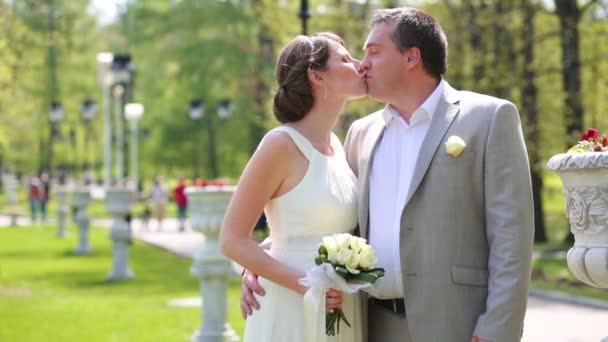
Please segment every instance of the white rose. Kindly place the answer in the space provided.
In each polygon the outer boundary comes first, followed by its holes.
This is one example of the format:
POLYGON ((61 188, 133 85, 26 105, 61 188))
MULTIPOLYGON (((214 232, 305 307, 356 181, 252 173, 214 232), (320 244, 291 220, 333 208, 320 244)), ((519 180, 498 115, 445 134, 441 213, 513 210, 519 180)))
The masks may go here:
POLYGON ((367 241, 365 239, 358 237, 351 237, 351 248, 354 252, 358 253, 367 245, 367 241))
POLYGON ((335 236, 327 236, 322 238, 322 245, 326 246, 330 245, 330 244, 335 246, 336 244, 334 237, 335 236))
POLYGON ((374 267, 377 262, 377 258, 375 254, 375 250, 370 245, 366 245, 362 250, 359 256, 359 266, 365 269, 370 269, 374 267))
POLYGON ((348 261, 345 266, 349 272, 353 274, 357 274, 361 272, 358 270, 360 257, 359 253, 353 252, 350 259, 348 261))
POLYGON ((346 265, 353 254, 353 252, 348 245, 343 245, 338 248, 337 254, 337 258, 336 263, 340 265, 346 265))
POLYGON ((328 260, 333 264, 337 263, 338 247, 335 239, 332 235, 328 237, 324 237, 322 240, 322 245, 324 246, 328 253, 328 260))
POLYGON ((334 234, 334 238, 339 249, 344 248, 349 248, 351 243, 351 237, 353 237, 349 234, 344 233, 342 234, 334 234))
POLYGON ((445 144, 446 148, 446 153, 453 157, 458 157, 464 150, 466 146, 466 144, 460 137, 456 136, 450 136, 446 142, 445 144))

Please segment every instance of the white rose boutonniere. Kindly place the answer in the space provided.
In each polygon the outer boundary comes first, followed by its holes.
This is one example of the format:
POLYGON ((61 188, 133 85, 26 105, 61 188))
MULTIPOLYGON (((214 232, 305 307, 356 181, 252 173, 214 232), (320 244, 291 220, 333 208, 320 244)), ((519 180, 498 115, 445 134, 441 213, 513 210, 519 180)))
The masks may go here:
POLYGON ((455 158, 459 156, 464 150, 466 146, 466 144, 463 139, 457 136, 450 136, 446 142, 445 144, 446 148, 446 153, 455 158))

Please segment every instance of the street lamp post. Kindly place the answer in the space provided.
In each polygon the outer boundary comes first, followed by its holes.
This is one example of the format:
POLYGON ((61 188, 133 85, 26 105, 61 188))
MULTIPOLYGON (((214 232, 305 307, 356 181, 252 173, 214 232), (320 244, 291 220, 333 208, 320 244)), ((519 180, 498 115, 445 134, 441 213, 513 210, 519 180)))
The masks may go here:
POLYGON ((138 184, 138 148, 137 144, 138 140, 138 120, 143 116, 144 112, 144 106, 139 103, 130 103, 125 106, 125 112, 126 118, 130 123, 130 155, 131 153, 130 162, 131 169, 130 171, 130 175, 136 187, 138 184))
MULTIPOLYGON (((213 119, 210 115, 209 120, 209 153, 211 173, 213 178, 217 178, 219 175, 219 171, 217 159, 217 152, 215 134, 215 128, 213 123, 213 119)), ((218 117, 221 121, 228 120, 232 115, 234 108, 232 103, 228 99, 224 99, 218 103, 217 112, 218 117)))
POLYGON ((125 100, 129 93, 132 77, 133 67, 130 55, 114 55, 110 69, 112 74, 113 88, 113 94, 115 101, 115 105, 116 111, 115 115, 116 121, 116 134, 117 156, 117 179, 121 180, 125 175, 124 148, 125 148, 124 139, 124 112, 125 100))
POLYGON ((60 102, 53 101, 49 108, 49 119, 51 126, 51 140, 52 142, 49 147, 49 170, 53 170, 52 158, 53 154, 53 147, 55 139, 59 134, 57 125, 64 119, 64 111, 63 107, 60 102))
POLYGON ((302 33, 303 35, 307 35, 307 21, 310 16, 311 16, 308 5, 308 0, 301 0, 300 12, 298 14, 301 20, 302 33))
POLYGON ((200 141, 197 141, 197 131, 201 129, 199 124, 201 120, 204 115, 205 105, 202 100, 197 99, 191 101, 189 107, 189 115, 191 119, 194 123, 193 136, 193 164, 192 168, 193 178, 200 175, 200 141))
POLYGON ((109 187, 112 175, 112 141, 111 118, 110 95, 110 90, 113 83, 112 76, 110 69, 114 57, 112 53, 107 52, 97 53, 98 81, 103 91, 104 124, 104 129, 103 133, 104 141, 104 159, 103 163, 104 167, 104 186, 109 187))
POLYGON ((86 130, 84 140, 85 161, 83 167, 83 172, 86 172, 86 168, 90 167, 91 163, 90 162, 91 158, 89 154, 89 141, 91 133, 91 122, 96 115, 98 109, 96 104, 92 100, 88 99, 83 101, 81 105, 81 110, 82 120, 84 121, 86 130))
POLYGON ((119 83, 115 85, 112 91, 114 99, 115 107, 115 127, 116 135, 115 133, 116 145, 116 164, 117 168, 116 181, 121 181, 125 174, 124 169, 124 127, 123 122, 124 112, 123 114, 124 106, 123 101, 126 89, 124 85, 119 83))

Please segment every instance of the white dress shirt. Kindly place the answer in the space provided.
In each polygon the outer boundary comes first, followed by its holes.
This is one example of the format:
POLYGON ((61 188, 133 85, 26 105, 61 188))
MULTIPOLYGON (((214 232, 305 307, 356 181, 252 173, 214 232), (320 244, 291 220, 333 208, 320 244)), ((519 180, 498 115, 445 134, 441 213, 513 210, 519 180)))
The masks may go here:
POLYGON ((430 126, 431 120, 444 90, 444 82, 442 79, 435 90, 413 114, 408 124, 392 106, 387 105, 384 110, 383 115, 386 127, 385 131, 375 150, 369 177, 369 242, 375 248, 378 259, 377 267, 383 267, 386 272, 384 277, 379 279, 375 284, 375 290, 371 291, 374 296, 381 299, 401 298, 405 296, 403 288, 399 246, 399 237, 401 217, 414 171, 420 148, 430 126))

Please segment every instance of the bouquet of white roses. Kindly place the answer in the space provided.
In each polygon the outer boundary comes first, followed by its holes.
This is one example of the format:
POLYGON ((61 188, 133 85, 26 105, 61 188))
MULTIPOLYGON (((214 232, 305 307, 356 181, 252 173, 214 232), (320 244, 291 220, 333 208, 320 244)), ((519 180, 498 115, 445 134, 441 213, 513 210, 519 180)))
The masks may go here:
MULTIPOLYGON (((317 326, 320 311, 324 305, 324 295, 326 290, 332 288, 348 293, 354 293, 363 288, 371 287, 374 282, 384 275, 384 268, 374 268, 377 261, 374 248, 364 239, 347 234, 336 234, 332 236, 324 237, 318 251, 319 255, 314 259, 317 266, 307 272, 306 278, 302 279, 302 283, 311 287, 304 297, 307 314, 307 318, 311 320, 308 324, 317 326)), ((349 323, 342 309, 325 314, 325 334, 332 337, 339 332, 340 323, 342 320, 350 327, 349 323)), ((314 327, 310 326, 309 332, 319 331, 314 327)))

